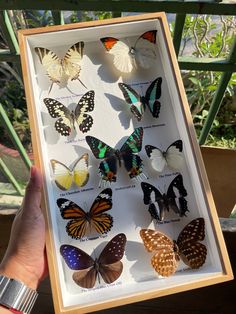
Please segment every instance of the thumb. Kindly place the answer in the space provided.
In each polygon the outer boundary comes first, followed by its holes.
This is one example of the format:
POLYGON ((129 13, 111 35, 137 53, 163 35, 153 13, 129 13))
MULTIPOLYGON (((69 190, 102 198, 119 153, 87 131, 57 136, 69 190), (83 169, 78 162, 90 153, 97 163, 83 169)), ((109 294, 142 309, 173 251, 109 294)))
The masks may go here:
POLYGON ((36 214, 38 215, 41 200, 42 180, 42 176, 39 170, 34 166, 32 166, 30 170, 30 179, 28 184, 26 188, 26 191, 23 202, 22 210, 21 210, 23 215, 27 215, 36 214))

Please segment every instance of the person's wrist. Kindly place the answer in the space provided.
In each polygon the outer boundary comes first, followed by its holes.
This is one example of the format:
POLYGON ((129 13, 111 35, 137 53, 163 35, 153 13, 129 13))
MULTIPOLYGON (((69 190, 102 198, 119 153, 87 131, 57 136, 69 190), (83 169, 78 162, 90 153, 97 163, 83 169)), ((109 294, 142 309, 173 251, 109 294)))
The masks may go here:
POLYGON ((26 266, 22 264, 15 258, 11 259, 8 259, 7 262, 3 261, 0 265, 0 275, 3 275, 9 278, 11 278, 20 281, 26 285, 28 287, 34 290, 38 289, 39 282, 39 278, 26 266))

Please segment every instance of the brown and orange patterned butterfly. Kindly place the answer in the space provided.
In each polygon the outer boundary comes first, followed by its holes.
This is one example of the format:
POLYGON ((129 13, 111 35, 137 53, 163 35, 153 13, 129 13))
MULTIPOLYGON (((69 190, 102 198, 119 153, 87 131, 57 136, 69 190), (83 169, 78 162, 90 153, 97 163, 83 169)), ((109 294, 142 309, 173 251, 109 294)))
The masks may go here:
POLYGON ((116 69, 123 73, 129 73, 135 68, 139 66, 145 69, 149 69, 153 64, 154 59, 156 58, 156 54, 154 48, 154 44, 156 44, 156 38, 157 30, 151 30, 144 33, 140 36, 138 38, 133 46, 129 46, 124 42, 116 38, 112 37, 105 37, 100 39, 104 46, 107 51, 114 57, 113 62, 116 69))
POLYGON ((99 234, 104 234, 110 231, 113 225, 113 217, 105 212, 112 208, 112 190, 109 188, 105 189, 97 196, 88 212, 85 212, 80 206, 73 202, 69 200, 64 198, 60 198, 57 200, 57 204, 60 209, 62 218, 65 219, 70 220, 66 226, 66 230, 69 236, 73 238, 78 239, 91 234, 95 232, 99 234))
POLYGON ((188 266, 192 269, 198 269, 205 263, 207 252, 206 246, 198 241, 204 241, 205 235, 205 223, 203 218, 198 218, 193 220, 188 224, 184 228, 179 235, 177 241, 171 239, 163 233, 155 230, 148 229, 144 229, 140 230, 140 235, 144 243, 145 248, 149 252, 155 252, 155 255, 151 259, 151 263, 156 272, 162 276, 167 277, 175 273, 179 263, 180 259, 188 266))
POLYGON ((100 285, 100 275, 105 283, 109 284, 115 281, 119 278, 122 273, 123 269, 123 264, 121 260, 124 254, 126 242, 126 238, 125 234, 121 233, 111 239, 104 248, 98 258, 93 259, 92 257, 82 250, 78 248, 71 245, 62 245, 60 248, 60 252, 66 263, 69 268, 75 271, 72 277, 76 284, 84 288, 93 288, 96 282, 97 276, 100 285))

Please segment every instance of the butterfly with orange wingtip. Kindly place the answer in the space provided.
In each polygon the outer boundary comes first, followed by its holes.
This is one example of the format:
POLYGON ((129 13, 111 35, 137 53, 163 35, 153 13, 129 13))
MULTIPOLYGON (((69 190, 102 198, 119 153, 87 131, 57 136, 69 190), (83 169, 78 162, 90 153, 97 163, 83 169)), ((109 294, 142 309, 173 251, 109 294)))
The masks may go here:
POLYGON ((105 37, 100 39, 106 49, 109 53, 113 55, 114 59, 113 60, 114 65, 120 72, 125 73, 129 73, 135 68, 139 66, 144 69, 148 69, 152 66, 155 59, 156 55, 154 48, 154 44, 156 44, 156 38, 157 30, 152 30, 144 33, 140 36, 138 38, 133 46, 129 46, 124 42, 116 38, 112 37, 105 37))

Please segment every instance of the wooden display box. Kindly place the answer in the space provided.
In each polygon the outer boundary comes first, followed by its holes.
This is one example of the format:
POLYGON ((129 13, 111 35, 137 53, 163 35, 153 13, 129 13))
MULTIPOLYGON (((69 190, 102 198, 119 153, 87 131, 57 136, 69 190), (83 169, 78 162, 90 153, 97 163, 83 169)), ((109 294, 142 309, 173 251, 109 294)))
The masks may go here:
MULTIPOLYGON (((84 313, 148 299, 218 283, 232 279, 232 272, 200 152, 196 139, 193 124, 172 43, 166 18, 162 12, 131 17, 19 31, 20 48, 35 159, 44 176, 44 207, 47 220, 47 251, 54 304, 56 313, 84 313), (133 170, 126 160, 125 165, 117 166, 117 181, 105 186, 112 189, 112 207, 108 213, 113 219, 113 224, 107 232, 99 235, 73 238, 66 232, 66 227, 70 220, 62 219, 63 206, 59 207, 57 199, 64 198, 77 204, 88 212, 95 199, 101 192, 105 181, 101 181, 98 168, 114 166, 109 158, 97 159, 94 147, 92 153, 87 136, 96 138, 114 148, 121 148, 136 128, 140 131, 134 137, 138 136, 142 146, 138 154, 127 154, 139 167, 140 174, 130 179, 133 170), (151 259, 155 252, 149 253, 145 250, 139 231, 146 228, 160 231, 169 236, 172 240, 176 240, 182 229, 191 221, 199 217, 205 218, 205 238, 201 241, 207 249, 206 260, 199 269, 191 269, 181 260, 176 270, 170 277, 162 277, 152 268, 151 259), (119 233, 125 234, 127 239, 123 258, 120 258, 124 268, 118 279, 111 283, 104 283, 104 276, 99 275, 93 287, 87 288, 75 283, 72 277, 74 273, 79 273, 79 278, 82 271, 70 268, 60 253, 61 245, 72 245, 87 253, 94 259, 99 257, 103 249, 111 239, 119 233), (117 69, 113 62, 115 56, 105 50, 100 38, 109 37, 117 38, 126 43, 123 49, 132 44, 138 49, 143 39, 138 38, 146 32, 156 30, 156 43, 151 43, 152 66, 147 69, 140 66, 140 61, 136 55, 138 66, 129 73, 123 73, 117 69), (144 204, 144 193, 141 187, 140 181, 151 184, 164 195, 180 172, 188 195, 184 195, 184 203, 187 207, 182 214, 165 210, 163 219, 152 219, 148 209, 150 204, 144 204), (61 112, 59 107, 54 108, 50 115, 44 98, 52 98, 73 110, 84 94, 91 90, 95 92, 94 101, 94 109, 87 113, 92 117, 87 132, 81 132, 77 124, 69 136, 62 136, 60 132, 69 132, 60 129, 59 117, 55 118, 55 110, 61 112), (47 52, 50 57, 46 66, 42 65, 35 48, 40 47, 49 49, 62 58, 71 46, 80 41, 84 42, 84 51, 78 80, 68 80, 67 84, 52 83, 46 73, 46 69, 55 76, 62 78, 58 70, 65 70, 58 63, 55 71, 55 54, 47 52), (162 78, 161 95, 156 96, 161 105, 158 118, 153 117, 150 110, 146 109, 140 122, 130 111, 118 83, 123 82, 128 84, 140 94, 144 96, 149 86, 158 77, 162 78), (68 190, 63 191, 55 183, 55 176, 50 160, 57 160, 70 168, 82 154, 89 154, 89 179, 79 188, 74 182, 68 190), (183 143, 182 162, 180 170, 172 170, 166 166, 160 174, 154 170, 144 148, 148 145, 153 145, 165 151, 170 144, 181 139, 183 143), (139 137, 143 131, 143 139, 139 137)), ((158 208, 153 190, 149 197, 149 203, 158 208)), ((110 178, 114 178, 114 172, 106 170, 102 171, 110 178)), ((175 198, 179 201, 178 190, 174 185, 175 198)), ((123 160, 127 157, 121 149, 123 160)), ((113 159, 118 159, 113 150, 113 159)))

